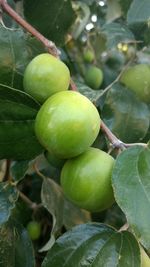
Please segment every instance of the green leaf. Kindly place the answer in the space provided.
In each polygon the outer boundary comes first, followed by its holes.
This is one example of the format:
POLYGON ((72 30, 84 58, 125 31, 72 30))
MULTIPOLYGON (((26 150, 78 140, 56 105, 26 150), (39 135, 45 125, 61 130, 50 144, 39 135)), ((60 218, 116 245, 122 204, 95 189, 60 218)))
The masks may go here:
POLYGON ((28 170, 29 166, 29 161, 27 160, 25 161, 13 161, 11 165, 10 172, 10 174, 15 182, 18 182, 24 178, 28 170))
POLYGON ((132 0, 128 0, 124 1, 125 0, 119 0, 119 2, 121 6, 121 8, 124 14, 126 15, 131 4, 132 0))
POLYGON ((106 101, 105 99, 105 104, 101 113, 102 116, 104 120, 107 125, 112 131, 115 134, 123 141, 126 142, 135 142, 139 141, 144 138, 148 130, 150 121, 149 117, 150 115, 149 110, 146 104, 142 102, 139 101, 132 92, 127 89, 119 84, 114 85, 107 94, 106 101))
POLYGON ((23 76, 24 70, 29 61, 31 57, 30 53, 32 51, 28 51, 26 47, 26 36, 22 29, 10 30, 0 26, 0 83, 3 84, 22 90, 23 88, 23 76))
POLYGON ((126 150, 120 154, 117 158, 113 174, 112 182, 116 200, 118 204, 126 215, 129 224, 137 237, 142 244, 148 249, 150 249, 150 181, 149 177, 150 171, 150 150, 139 146, 135 146, 126 150))
POLYGON ((13 186, 12 186, 6 182, 1 182, 0 185, 0 225, 8 221, 9 218, 11 214, 11 210, 15 207, 15 204, 18 198, 18 193, 15 187, 13 186))
POLYGON ((76 82, 76 86, 77 86, 79 92, 88 98, 93 102, 95 102, 101 95, 103 91, 101 90, 94 90, 89 87, 85 84, 80 82, 76 82))
POLYGON ((23 92, 6 86, 0 85, 0 148, 1 146, 0 153, 0 157, 1 159, 5 158, 19 160, 23 160, 30 159, 41 153, 42 149, 36 138, 34 131, 34 121, 37 113, 40 107, 40 105, 36 102, 30 96, 23 92))
POLYGON ((108 226, 101 224, 92 223, 90 224, 85 224, 78 226, 74 227, 71 231, 69 231, 59 238, 54 245, 50 250, 47 255, 41 267, 61 267, 59 266, 68 267, 81 267, 79 266, 88 267, 102 267, 106 266, 111 267, 140 267, 140 253, 139 249, 138 244, 134 237, 131 233, 127 232, 123 232, 119 233, 112 228, 108 226))
POLYGON ((120 0, 115 1, 117 0, 107 0, 107 9, 106 20, 108 23, 113 21, 114 20, 118 18, 122 15, 121 8, 119 1, 120 0))
POLYGON ((74 3, 74 11, 75 9, 77 13, 78 11, 78 16, 75 22, 72 27, 71 33, 74 39, 77 39, 85 28, 86 24, 88 23, 91 12, 90 14, 90 10, 87 4, 88 3, 84 3, 80 1, 75 2, 77 3, 74 2, 73 5, 74 3))
POLYGON ((102 32, 106 35, 107 41, 107 47, 108 49, 112 49, 112 48, 117 46, 117 44, 123 42, 134 41, 135 38, 134 37, 133 33, 129 30, 127 26, 123 25, 122 24, 113 22, 114 23, 105 24, 102 29, 102 32))
POLYGON ((0 227, 0 266, 3 267, 5 266, 10 267, 35 267, 34 257, 32 244, 28 236, 27 232, 19 223, 12 221, 0 227))
POLYGON ((131 5, 127 15, 127 21, 129 24, 133 24, 142 23, 142 24, 148 22, 150 18, 150 1, 148 0, 142 0, 144 1, 138 0, 134 0, 131 5))
POLYGON ((84 222, 90 221, 90 217, 89 212, 82 210, 81 210, 66 200, 63 195, 61 188, 58 184, 51 179, 47 178, 45 178, 43 182, 41 193, 41 198, 43 206, 49 211, 53 218, 53 224, 50 241, 48 243, 41 251, 47 250, 51 247, 55 240, 55 235, 56 237, 58 233, 61 229, 63 225, 64 226, 68 229, 72 227, 77 224, 86 223, 84 222))
POLYGON ((41 1, 37 0, 24 0, 24 12, 25 16, 29 23, 30 23, 39 31, 46 37, 54 42, 58 45, 59 45, 64 42, 64 37, 65 35, 68 31, 74 20, 75 16, 74 12, 71 5, 71 1, 69 0, 54 0, 56 1, 50 0, 41 1))

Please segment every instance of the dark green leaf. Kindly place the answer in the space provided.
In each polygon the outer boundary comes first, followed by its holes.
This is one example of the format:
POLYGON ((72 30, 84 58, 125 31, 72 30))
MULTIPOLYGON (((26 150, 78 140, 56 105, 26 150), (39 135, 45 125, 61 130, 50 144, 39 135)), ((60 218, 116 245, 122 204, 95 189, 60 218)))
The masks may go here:
POLYGON ((138 0, 134 0, 131 5, 127 15, 127 22, 130 24, 144 23, 148 22, 148 21, 150 17, 150 1, 148 0, 142 0, 144 1, 138 0))
POLYGON ((89 87, 85 84, 80 82, 76 82, 77 87, 79 92, 84 95, 88 98, 93 102, 94 102, 101 96, 102 92, 102 90, 94 90, 89 87))
POLYGON ((148 249, 150 249, 150 163, 150 150, 139 146, 135 146, 126 150, 120 154, 116 161, 115 167, 113 173, 113 177, 112 179, 115 196, 116 201, 121 208, 125 214, 130 225, 132 229, 142 244, 148 249))
POLYGON ((111 267, 140 267, 140 253, 139 249, 138 244, 134 237, 131 233, 127 232, 118 233, 112 228, 102 224, 90 223, 92 224, 85 224, 78 226, 74 227, 71 231, 69 231, 59 238, 54 245, 50 250, 47 255, 41 267, 61 267, 59 266, 68 267, 102 267, 106 266, 111 267))
POLYGON ((37 112, 40 107, 38 103, 33 100, 30 96, 18 90, 13 89, 5 86, 0 85, 0 148, 1 146, 0 153, 0 158, 9 158, 17 160, 23 160, 30 159, 41 153, 42 149, 40 145, 37 141, 34 131, 34 122, 37 112))
POLYGON ((15 182, 18 182, 24 178, 29 167, 29 161, 25 160, 27 161, 16 161, 12 162, 10 170, 10 174, 15 182))
POLYGON ((0 83, 3 84, 22 90, 23 88, 22 82, 23 78, 23 73, 26 66, 30 60, 31 56, 29 52, 26 47, 26 36, 22 29, 10 30, 0 26, 0 83))
POLYGON ((141 139, 143 139, 147 132, 149 127, 149 120, 150 115, 149 110, 146 104, 142 102, 139 101, 132 92, 127 89, 119 84, 116 85, 112 87, 108 93, 105 102, 105 104, 101 113, 104 120, 107 125, 113 132, 115 134, 123 141, 126 142, 136 142, 140 140, 141 139))
POLYGON ((3 266, 12 267, 35 267, 34 257, 32 244, 29 238, 26 230, 19 224, 13 221, 12 221, 0 227, 0 267, 5 267, 3 266))
POLYGON ((6 182, 1 182, 0 185, 0 225, 8 221, 10 214, 11 216, 11 211, 15 206, 15 202, 17 201, 18 197, 18 193, 15 187, 13 186, 12 186, 6 182))
POLYGON ((121 6, 123 13, 126 15, 129 8, 131 4, 132 0, 128 0, 124 1, 125 0, 119 0, 119 2, 121 6))
POLYGON ((74 9, 77 10, 78 14, 78 16, 74 24, 73 24, 71 33, 74 39, 77 39, 85 28, 85 27, 89 20, 90 14, 90 10, 87 4, 88 3, 84 3, 80 1, 76 1, 78 2, 74 3, 74 9))
POLYGON ((86 223, 84 222, 90 221, 90 216, 88 212, 83 210, 81 210, 66 200, 65 200, 60 186, 55 182, 51 179, 45 177, 42 188, 41 195, 42 202, 45 208, 49 211, 53 218, 53 226, 51 234, 51 238, 47 245, 41 250, 47 250, 50 248, 54 241, 57 234, 61 229, 63 225, 67 228, 67 229, 72 227, 77 224, 86 223))
POLYGON ((112 22, 114 23, 105 24, 102 29, 103 33, 106 35, 107 41, 107 47, 108 49, 112 49, 114 47, 118 45, 116 44, 123 42, 134 41, 134 36, 132 32, 127 28, 127 26, 117 23, 116 23, 112 22))
POLYGON ((72 23, 73 23, 75 17, 74 12, 71 5, 71 1, 69 0, 54 0, 56 1, 50 0, 41 1, 37 0, 24 0, 24 13, 27 20, 38 30, 46 37, 59 45, 60 45, 60 43, 64 42, 64 37, 72 23))
POLYGON ((119 1, 113 0, 107 0, 107 9, 106 20, 107 22, 111 22, 116 19, 120 17, 122 15, 121 8, 119 1))

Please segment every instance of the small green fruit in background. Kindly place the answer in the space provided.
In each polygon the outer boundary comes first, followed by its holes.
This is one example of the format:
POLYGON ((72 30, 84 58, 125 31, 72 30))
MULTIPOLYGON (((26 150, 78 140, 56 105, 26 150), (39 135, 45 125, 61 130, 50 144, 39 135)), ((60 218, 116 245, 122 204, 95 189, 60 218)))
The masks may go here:
POLYGON ((121 77, 120 82, 122 83, 131 90, 135 93, 138 98, 145 102, 150 103, 150 66, 146 64, 137 64, 137 65, 130 67, 126 70, 124 72, 121 77))
POLYGON ((113 158, 108 154, 103 151, 96 148, 90 147, 87 151, 75 158, 68 160, 64 165, 61 172, 61 185, 63 189, 65 196, 72 202, 81 208, 85 209, 92 212, 96 212, 104 210, 111 206, 114 202, 114 198, 113 191, 111 183, 112 170, 115 162, 113 158))
POLYGON ((39 222, 35 221, 30 221, 27 226, 27 230, 29 235, 32 240, 36 240, 40 237, 41 231, 41 226, 39 222))
POLYGON ((56 168, 60 168, 64 165, 65 161, 66 160, 62 159, 59 158, 50 151, 46 151, 44 154, 47 160, 52 166, 56 168))
POLYGON ((83 57, 84 61, 88 63, 92 63, 94 61, 95 57, 94 53, 91 49, 87 48, 88 49, 85 49, 83 53, 83 57))
POLYGON ((77 92, 73 91, 64 91, 56 94, 49 98, 42 106, 37 115, 35 122, 35 131, 38 139, 45 149, 49 151, 57 157, 59 158, 66 159, 77 156, 82 153, 90 147, 93 143, 97 136, 99 132, 100 126, 100 117, 98 112, 96 108, 90 100, 86 97, 77 92))
POLYGON ((99 89, 99 88, 101 85, 103 81, 103 73, 101 69, 94 66, 90 66, 85 73, 85 81, 88 86, 95 90, 99 89))
POLYGON ((149 257, 141 246, 140 245, 141 259, 141 267, 150 267, 150 258, 149 257))
POLYGON ((24 86, 25 92, 26 92, 32 96, 38 101, 42 103, 49 97, 54 94, 60 91, 64 91, 68 89, 70 81, 70 73, 68 68, 63 62, 51 55, 47 53, 45 53, 37 56, 29 63, 25 71, 24 76, 24 82, 23 80, 24 86))

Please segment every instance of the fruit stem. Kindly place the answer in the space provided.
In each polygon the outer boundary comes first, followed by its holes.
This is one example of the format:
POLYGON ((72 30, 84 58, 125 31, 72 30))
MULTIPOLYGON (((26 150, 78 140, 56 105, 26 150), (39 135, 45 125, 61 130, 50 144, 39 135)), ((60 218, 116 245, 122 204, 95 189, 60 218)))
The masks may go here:
POLYGON ((49 53, 56 57, 59 57, 60 53, 60 52, 57 48, 54 43, 46 38, 38 31, 27 22, 18 14, 13 10, 7 2, 6 0, 0 0, 0 5, 3 11, 7 13, 10 16, 20 25, 34 36, 46 47, 49 53))

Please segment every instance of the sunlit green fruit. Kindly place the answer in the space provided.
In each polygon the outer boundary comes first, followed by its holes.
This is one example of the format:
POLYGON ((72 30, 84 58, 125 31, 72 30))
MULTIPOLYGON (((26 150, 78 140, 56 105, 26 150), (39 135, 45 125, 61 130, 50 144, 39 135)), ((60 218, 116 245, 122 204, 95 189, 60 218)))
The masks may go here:
POLYGON ((59 158, 50 151, 46 151, 44 154, 47 160, 52 166, 56 168, 60 168, 64 165, 65 161, 66 160, 62 159, 59 158))
POLYGON ((35 221, 30 221, 27 226, 27 230, 29 235, 32 240, 36 240, 40 237, 41 233, 41 226, 39 222, 35 221))
POLYGON ((121 82, 122 83, 136 94, 138 98, 145 102, 150 103, 150 66, 146 64, 138 64, 134 66, 127 69, 122 75, 120 80, 121 82))
POLYGON ((98 90, 101 85, 103 81, 103 73, 101 69, 94 66, 90 66, 92 67, 89 67, 85 73, 85 81, 87 85, 93 89, 98 90))
POLYGON ((23 80, 24 86, 25 92, 26 92, 32 96, 38 101, 42 103, 49 97, 54 94, 60 91, 64 91, 68 89, 70 80, 70 73, 68 68, 63 62, 51 55, 47 53, 45 53, 37 56, 29 63, 25 71, 24 76, 24 82, 23 80))
POLYGON ((148 255, 146 253, 142 247, 140 247, 141 257, 141 267, 150 267, 150 259, 148 255))
POLYGON ((95 57, 94 52, 90 49, 85 49, 83 53, 83 57, 84 61, 88 63, 92 63, 94 61, 95 57))
POLYGON ((77 157, 68 160, 64 165, 61 172, 61 185, 63 189, 65 196, 72 202, 81 208, 85 209, 92 212, 96 212, 104 210, 111 206, 114 202, 114 198, 113 191, 111 183, 111 179, 113 167, 115 162, 113 158, 108 154, 103 151, 96 148, 91 147, 85 152, 77 157))
POLYGON ((37 137, 39 141, 43 146, 46 150, 50 151, 59 158, 70 158, 78 155, 84 152, 88 147, 92 145, 97 136, 99 132, 100 124, 100 117, 98 112, 96 108, 90 100, 86 97, 77 92, 73 91, 64 91, 56 94, 49 98, 42 106, 37 115, 35 122, 35 130, 37 137))

